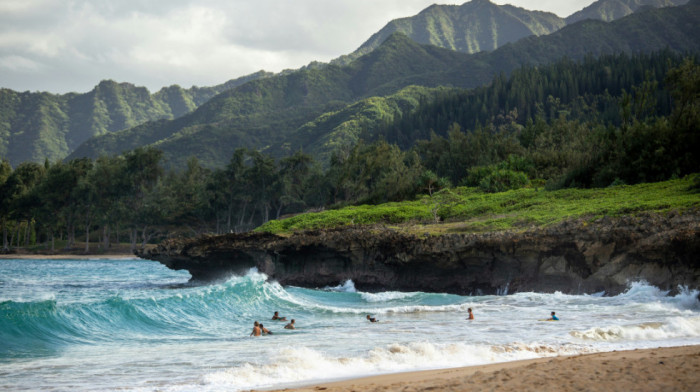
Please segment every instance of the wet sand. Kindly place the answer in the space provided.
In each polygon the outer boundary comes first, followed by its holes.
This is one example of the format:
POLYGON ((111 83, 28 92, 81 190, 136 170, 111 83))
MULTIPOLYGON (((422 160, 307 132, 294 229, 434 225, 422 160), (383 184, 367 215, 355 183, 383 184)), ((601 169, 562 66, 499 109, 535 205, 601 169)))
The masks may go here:
POLYGON ((285 390, 289 391, 310 392, 323 391, 327 392, 414 391, 573 391, 700 391, 700 345, 679 347, 635 350, 538 359, 469 367, 393 374, 341 381, 285 390))

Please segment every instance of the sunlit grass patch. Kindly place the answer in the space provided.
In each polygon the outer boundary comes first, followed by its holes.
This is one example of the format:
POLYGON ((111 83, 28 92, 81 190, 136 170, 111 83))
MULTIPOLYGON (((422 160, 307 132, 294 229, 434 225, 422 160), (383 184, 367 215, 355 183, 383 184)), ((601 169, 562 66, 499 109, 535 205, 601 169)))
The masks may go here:
POLYGON ((596 189, 567 189, 555 191, 525 188, 498 193, 484 193, 475 188, 462 187, 442 191, 432 196, 423 196, 417 200, 377 205, 354 206, 314 213, 308 213, 281 220, 268 222, 256 230, 277 233, 285 233, 304 230, 330 228, 351 225, 370 225, 375 224, 398 225, 401 229, 436 235, 449 233, 479 232, 509 230, 518 230, 549 225, 569 219, 584 217, 594 219, 605 216, 617 216, 648 212, 680 211, 700 207, 700 193, 693 189, 693 175, 682 179, 635 185, 626 185, 596 189))

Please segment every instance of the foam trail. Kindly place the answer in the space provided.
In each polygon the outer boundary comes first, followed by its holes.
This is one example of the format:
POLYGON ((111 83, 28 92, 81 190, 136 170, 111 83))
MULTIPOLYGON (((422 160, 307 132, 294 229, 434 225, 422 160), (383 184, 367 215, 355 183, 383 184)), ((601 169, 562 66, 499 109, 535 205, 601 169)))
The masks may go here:
POLYGON ((587 350, 582 347, 565 347, 541 345, 510 345, 504 346, 470 345, 459 343, 440 345, 424 342, 416 342, 405 344, 394 344, 375 348, 359 356, 333 358, 310 348, 289 348, 281 350, 274 362, 261 366, 249 363, 222 371, 207 374, 203 379, 203 385, 216 390, 224 389, 245 390, 253 388, 263 388, 317 380, 322 375, 323 379, 339 379, 373 374, 390 373, 420 369, 424 370, 492 363, 540 357, 581 353, 587 350))
POLYGON ((570 332, 571 336, 582 340, 601 341, 624 341, 659 340, 665 340, 690 337, 700 337, 700 317, 687 318, 675 317, 665 322, 652 322, 630 325, 602 327, 593 328, 583 331, 574 331, 570 332))
POLYGON ((409 299, 413 297, 421 295, 423 293, 401 292, 390 292, 372 293, 368 293, 362 292, 361 296, 364 301, 372 303, 381 302, 387 302, 397 300, 409 299))

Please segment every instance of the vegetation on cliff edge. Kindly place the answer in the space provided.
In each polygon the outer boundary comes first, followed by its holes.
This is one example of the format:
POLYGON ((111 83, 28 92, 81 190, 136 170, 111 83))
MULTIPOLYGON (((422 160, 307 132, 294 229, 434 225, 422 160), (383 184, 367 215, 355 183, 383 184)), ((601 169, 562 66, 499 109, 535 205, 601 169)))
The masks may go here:
POLYGON ((551 191, 531 187, 497 193, 485 193, 475 188, 461 187, 443 190, 430 196, 426 195, 417 200, 373 205, 350 206, 341 209, 302 214, 284 219, 270 221, 256 230, 280 234, 295 231, 336 227, 357 224, 406 225, 408 229, 422 233, 463 232, 476 232, 518 229, 550 225, 564 220, 585 217, 592 218, 649 212, 683 211, 700 207, 700 196, 697 186, 700 176, 696 174, 679 179, 655 183, 648 183, 630 186, 624 185, 595 189, 566 189, 551 191))

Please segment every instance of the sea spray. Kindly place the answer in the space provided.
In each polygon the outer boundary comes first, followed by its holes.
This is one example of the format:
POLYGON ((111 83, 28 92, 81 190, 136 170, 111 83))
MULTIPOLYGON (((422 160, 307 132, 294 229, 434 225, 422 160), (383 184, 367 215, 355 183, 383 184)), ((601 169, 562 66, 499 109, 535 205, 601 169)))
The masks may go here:
POLYGON ((332 287, 330 286, 325 287, 323 290, 329 291, 344 292, 354 293, 356 290, 354 283, 352 280, 349 279, 337 286, 332 287))

